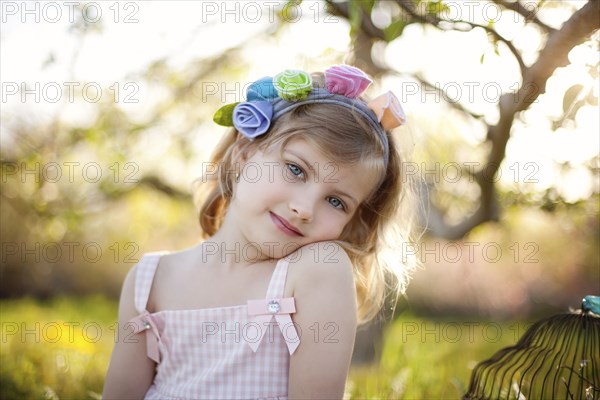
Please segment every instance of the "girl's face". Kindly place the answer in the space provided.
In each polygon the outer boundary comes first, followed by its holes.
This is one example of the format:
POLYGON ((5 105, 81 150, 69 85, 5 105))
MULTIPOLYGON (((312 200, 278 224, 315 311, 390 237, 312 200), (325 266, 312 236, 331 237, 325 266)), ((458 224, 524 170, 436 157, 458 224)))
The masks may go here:
POLYGON ((281 153, 279 144, 263 151, 258 150, 242 164, 239 182, 235 185, 234 192, 229 211, 234 213, 236 222, 244 238, 255 245, 260 246, 263 252, 274 258, 280 258, 309 243, 338 239, 344 228, 357 211, 360 205, 374 188, 379 179, 375 171, 356 165, 340 165, 329 160, 309 142, 301 139, 292 139, 281 153))

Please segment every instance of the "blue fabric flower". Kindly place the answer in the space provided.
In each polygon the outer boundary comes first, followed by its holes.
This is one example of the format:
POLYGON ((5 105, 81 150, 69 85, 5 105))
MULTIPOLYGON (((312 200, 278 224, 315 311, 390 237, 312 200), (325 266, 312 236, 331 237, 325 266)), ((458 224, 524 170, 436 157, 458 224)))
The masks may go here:
POLYGON ((273 104, 267 101, 254 101, 252 102, 243 102, 236 105, 233 111, 233 124, 238 131, 248 138, 252 139, 267 132, 271 122, 273 111, 273 104))
POLYGON ((265 100, 269 100, 277 98, 278 94, 274 86, 272 77, 265 77, 258 80, 248 87, 246 97, 247 101, 265 100))

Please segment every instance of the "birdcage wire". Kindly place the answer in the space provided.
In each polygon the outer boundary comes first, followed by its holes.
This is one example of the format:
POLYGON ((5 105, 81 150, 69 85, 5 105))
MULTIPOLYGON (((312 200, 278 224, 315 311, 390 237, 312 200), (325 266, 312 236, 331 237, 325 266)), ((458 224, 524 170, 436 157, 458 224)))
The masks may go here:
POLYGON ((481 362, 474 368, 467 393, 463 396, 465 400, 495 399, 518 400, 535 399, 600 400, 600 316, 592 312, 579 310, 574 312, 555 315, 536 322, 527 330, 515 345, 501 349, 489 359, 481 362))

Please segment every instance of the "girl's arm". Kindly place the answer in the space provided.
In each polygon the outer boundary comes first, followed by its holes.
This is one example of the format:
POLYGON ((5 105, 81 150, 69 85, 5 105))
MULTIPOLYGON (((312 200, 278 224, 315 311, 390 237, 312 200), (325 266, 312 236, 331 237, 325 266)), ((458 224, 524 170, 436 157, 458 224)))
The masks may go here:
POLYGON ((357 325, 356 312, 356 297, 352 264, 344 250, 337 244, 330 242, 319 242, 301 249, 301 254, 295 266, 298 272, 298 278, 295 286, 296 312, 293 316, 301 340, 298 348, 290 358, 290 365, 288 395, 289 399, 343 399, 346 379, 350 365, 357 325))
POLYGON ((127 326, 128 321, 138 315, 134 305, 134 293, 136 270, 135 266, 129 272, 124 282, 119 305, 118 332, 118 338, 115 345, 105 381, 103 395, 103 399, 139 399, 143 398, 151 385, 154 377, 156 363, 147 357, 146 334, 133 334, 133 329, 127 326))

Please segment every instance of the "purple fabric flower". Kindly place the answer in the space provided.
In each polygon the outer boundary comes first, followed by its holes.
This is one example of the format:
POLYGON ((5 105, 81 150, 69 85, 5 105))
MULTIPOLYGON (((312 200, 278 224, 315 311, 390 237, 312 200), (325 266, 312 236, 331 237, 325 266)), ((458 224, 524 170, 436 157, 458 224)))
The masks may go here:
POLYGON ((266 133, 270 125, 273 111, 273 104, 267 101, 254 101, 252 102, 243 102, 236 105, 233 111, 233 124, 238 131, 248 138, 251 139, 266 133))
POLYGON ((340 65, 336 66, 332 66, 325 71, 325 78, 327 90, 331 93, 342 95, 349 98, 354 99, 360 96, 364 91, 372 82, 372 81, 364 72, 357 68, 346 65, 340 65))

